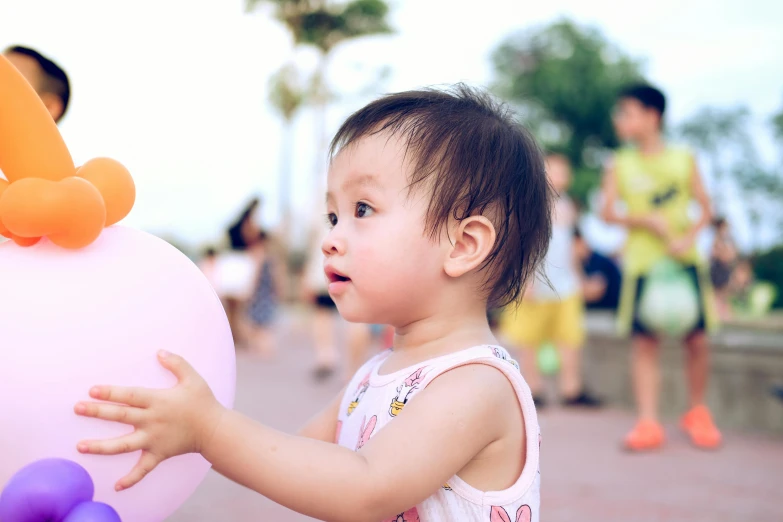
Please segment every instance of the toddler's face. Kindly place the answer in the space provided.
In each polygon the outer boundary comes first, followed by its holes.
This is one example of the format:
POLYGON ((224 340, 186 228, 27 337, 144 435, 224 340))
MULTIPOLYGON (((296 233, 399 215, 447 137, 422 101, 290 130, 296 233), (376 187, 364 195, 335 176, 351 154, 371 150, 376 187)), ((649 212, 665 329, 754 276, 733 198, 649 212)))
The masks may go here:
POLYGON ((404 161, 405 141, 384 133, 364 137, 339 153, 330 166, 327 184, 327 213, 332 229, 322 245, 325 256, 325 271, 329 282, 329 292, 343 317, 349 321, 400 326, 408 324, 427 313, 447 277, 443 269, 444 249, 440 241, 431 240, 424 228, 425 213, 429 202, 429 191, 423 187, 408 191, 409 165, 404 161))

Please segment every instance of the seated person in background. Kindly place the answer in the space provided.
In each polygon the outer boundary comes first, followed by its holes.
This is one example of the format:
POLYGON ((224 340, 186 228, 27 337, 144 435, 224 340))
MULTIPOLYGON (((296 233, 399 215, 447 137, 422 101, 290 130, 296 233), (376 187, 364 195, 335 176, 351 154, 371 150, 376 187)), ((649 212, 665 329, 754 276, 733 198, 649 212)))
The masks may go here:
POLYGON ((574 228, 574 250, 581 263, 584 272, 583 293, 587 309, 616 310, 618 305, 621 285, 621 274, 617 263, 612 259, 592 250, 578 228, 574 228))
POLYGON ((775 388, 774 386, 772 391, 774 396, 783 401, 783 386, 776 386, 775 388))
POLYGON ((752 265, 749 259, 745 258, 740 258, 737 263, 731 275, 728 285, 729 292, 732 303, 734 307, 746 305, 749 297, 750 291, 755 281, 755 277, 752 265))
POLYGON ((729 302, 732 273, 738 258, 737 249, 731 236, 728 223, 725 218, 716 218, 712 224, 715 231, 715 236, 710 257, 710 276, 714 287, 717 306, 721 319, 728 319, 732 315, 729 302))

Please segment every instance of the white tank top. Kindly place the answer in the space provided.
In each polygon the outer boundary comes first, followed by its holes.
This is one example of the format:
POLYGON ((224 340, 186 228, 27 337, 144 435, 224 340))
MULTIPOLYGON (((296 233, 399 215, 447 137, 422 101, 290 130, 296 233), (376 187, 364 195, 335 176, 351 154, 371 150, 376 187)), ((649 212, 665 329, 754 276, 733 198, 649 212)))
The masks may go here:
POLYGON ((575 210, 573 204, 569 198, 562 196, 556 202, 554 211, 552 233, 547 253, 542 265, 543 271, 553 287, 548 286, 543 278, 537 278, 533 287, 535 299, 548 300, 558 300, 567 298, 579 291, 579 279, 575 268, 573 228, 575 224, 575 210))
POLYGON ((525 423, 527 445, 525 466, 517 482, 506 490, 485 492, 472 487, 455 475, 434 494, 419 504, 383 522, 539 522, 540 482, 539 461, 540 431, 531 393, 519 370, 519 366, 502 347, 484 345, 432 359, 388 375, 378 375, 378 369, 390 354, 391 349, 379 354, 364 365, 352 379, 342 400, 338 417, 336 441, 341 446, 357 451, 398 415, 405 405, 438 376, 451 369, 468 364, 486 364, 499 369, 510 381, 517 395, 525 423))

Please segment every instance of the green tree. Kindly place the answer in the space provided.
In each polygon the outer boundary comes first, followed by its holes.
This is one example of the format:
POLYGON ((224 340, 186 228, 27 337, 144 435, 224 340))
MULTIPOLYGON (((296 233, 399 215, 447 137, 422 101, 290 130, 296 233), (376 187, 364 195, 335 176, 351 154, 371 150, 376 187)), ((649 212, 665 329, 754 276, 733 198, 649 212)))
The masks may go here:
MULTIPOLYGON (((770 121, 770 123, 773 135, 781 149, 783 149, 783 106, 777 114, 773 115, 770 121)), ((779 154, 779 159, 780 167, 783 168, 783 152, 779 154)), ((780 297, 783 299, 783 296, 780 297)))
MULTIPOLYGON (((783 195, 783 184, 777 171, 763 162, 750 129, 751 113, 745 105, 727 108, 713 107, 702 107, 676 129, 675 135, 700 152, 715 180, 715 185, 712 194, 713 204, 716 214, 726 215, 730 202, 737 207, 743 208, 757 237, 760 233, 760 227, 776 225, 775 220, 783 217, 772 203, 783 195)), ((752 244, 758 246, 758 241, 753 239, 752 244)))
POLYGON ((778 114, 773 116, 771 121, 775 137, 783 144, 783 107, 778 114))
POLYGON ((630 57, 610 42, 596 29, 580 26, 568 20, 561 20, 550 25, 520 32, 509 36, 492 55, 496 79, 493 87, 495 92, 516 105, 525 123, 534 133, 546 149, 566 154, 575 166, 575 175, 571 193, 584 203, 588 192, 599 181, 600 165, 607 149, 618 145, 610 117, 618 91, 629 83, 643 79, 641 62, 630 57))
POLYGON ((675 133, 690 145, 703 153, 715 178, 716 186, 713 196, 713 203, 716 213, 721 214, 726 213, 726 203, 725 196, 733 193, 727 184, 731 181, 743 182, 747 185, 745 177, 751 175, 750 172, 737 172, 735 168, 735 158, 739 156, 745 161, 758 158, 748 131, 750 112, 745 105, 731 108, 703 107, 681 124, 675 133), (739 179, 731 180, 733 174, 739 174, 739 179))

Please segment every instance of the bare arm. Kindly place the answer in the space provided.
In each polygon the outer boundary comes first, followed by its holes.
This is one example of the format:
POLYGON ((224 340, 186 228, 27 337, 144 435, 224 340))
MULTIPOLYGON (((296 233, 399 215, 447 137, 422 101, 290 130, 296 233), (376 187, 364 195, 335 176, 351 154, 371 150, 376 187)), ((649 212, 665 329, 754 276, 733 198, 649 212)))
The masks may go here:
POLYGON ((702 177, 695 159, 693 159, 692 172, 690 183, 693 199, 700 205, 701 215, 698 221, 693 224, 686 234, 694 238, 702 230, 711 223, 713 216, 710 198, 703 183, 702 177))
POLYGON ((697 201, 701 209, 701 215, 698 221, 692 224, 684 234, 670 241, 668 248, 669 253, 677 257, 685 254, 692 248, 700 231, 711 222, 712 218, 711 205, 709 197, 707 194, 697 167, 694 159, 690 181, 690 187, 693 199, 697 201))
POLYGON ((419 503, 436 491, 485 447, 500 436, 497 419, 502 417, 496 407, 498 384, 508 386, 504 376, 493 368, 471 365, 454 370, 440 377, 408 404, 400 415, 357 451, 335 445, 286 435, 257 424, 234 413, 226 416, 203 453, 217 471, 285 506, 318 519, 341 522, 379 520, 392 516, 419 503), (399 446, 401 439, 405 441, 404 449, 399 446))
POLYGON ((77 414, 130 424, 136 428, 133 433, 113 440, 80 442, 78 449, 81 453, 114 454, 143 450, 137 467, 117 484, 119 489, 131 487, 166 458, 189 452, 200 452, 219 473, 296 511, 322 520, 345 522, 379 520, 395 515, 419 503, 439 489, 443 483, 462 469, 485 447, 504 436, 510 428, 504 421, 509 395, 514 393, 507 379, 497 369, 481 365, 469 365, 455 369, 439 377, 409 403, 396 419, 377 433, 358 451, 321 441, 286 434, 259 424, 235 412, 224 409, 215 399, 206 383, 181 357, 162 353, 160 362, 178 377, 178 385, 168 391, 104 386, 91 389, 91 396, 107 403, 80 403, 75 408, 77 414))

